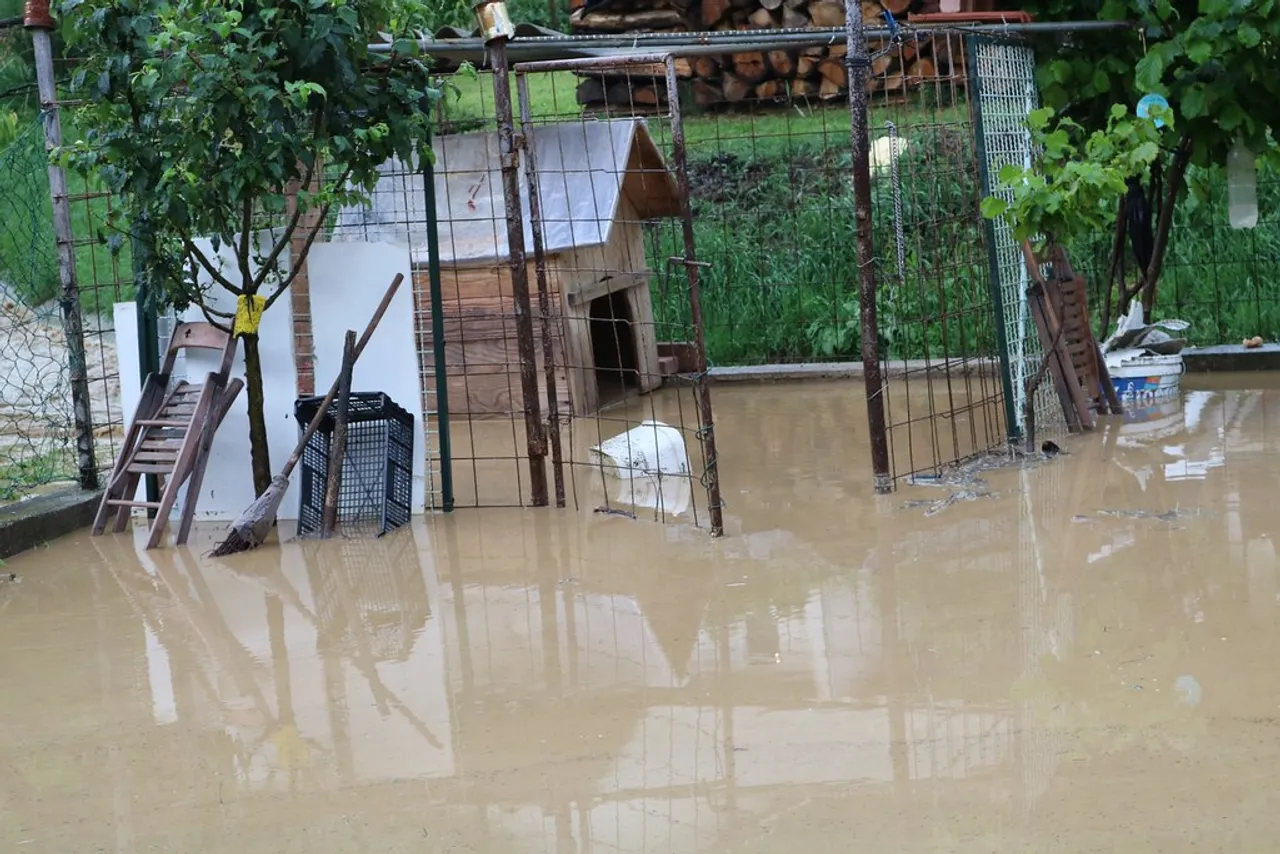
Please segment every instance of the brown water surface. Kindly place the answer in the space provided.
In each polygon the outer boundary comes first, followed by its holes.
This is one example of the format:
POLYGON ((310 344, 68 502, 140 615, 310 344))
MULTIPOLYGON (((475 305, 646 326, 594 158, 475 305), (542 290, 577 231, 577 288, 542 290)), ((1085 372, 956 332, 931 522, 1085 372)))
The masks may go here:
POLYGON ((488 852, 1273 851, 1280 837, 1280 796, 1270 793, 1280 761, 1280 609, 1275 538, 1280 535, 1280 390, 1230 377, 1064 446, 1070 454, 1027 469, 985 473, 991 497, 961 498, 926 516, 948 488, 916 486, 879 500, 870 495, 862 399, 851 384, 717 389, 716 401, 730 536, 716 542, 684 523, 659 524, 579 511, 472 510, 423 521, 381 540, 283 544, 221 562, 204 556, 217 528, 191 549, 142 551, 139 537, 71 537, 8 562, 0 595, 0 852, 488 852))

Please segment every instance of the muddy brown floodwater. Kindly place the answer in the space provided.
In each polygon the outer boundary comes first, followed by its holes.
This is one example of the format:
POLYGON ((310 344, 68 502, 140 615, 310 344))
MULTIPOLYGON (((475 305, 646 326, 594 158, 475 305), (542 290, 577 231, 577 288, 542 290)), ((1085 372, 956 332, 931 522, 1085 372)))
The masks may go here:
POLYGON ((574 511, 459 511, 373 541, 285 544, 222 563, 203 556, 216 529, 192 549, 141 551, 138 538, 73 536, 8 562, 0 593, 0 852, 353 852, 738 852, 1273 851, 1280 832, 1273 782, 1280 763, 1280 608, 1275 537, 1280 535, 1280 391, 1252 377, 1187 389, 1182 400, 1062 445, 1070 454, 1032 468, 984 472, 990 495, 925 515, 940 486, 908 488, 880 501, 869 495, 861 398, 850 384, 719 390, 716 394, 730 536, 716 542, 687 527, 574 511))

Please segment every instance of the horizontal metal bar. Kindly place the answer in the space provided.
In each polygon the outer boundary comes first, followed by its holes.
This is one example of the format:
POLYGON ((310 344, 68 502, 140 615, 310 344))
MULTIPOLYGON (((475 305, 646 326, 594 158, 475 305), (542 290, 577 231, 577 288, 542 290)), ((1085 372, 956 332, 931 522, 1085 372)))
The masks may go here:
POLYGON ((581 70, 602 70, 622 69, 634 65, 648 64, 653 65, 665 64, 670 53, 622 53, 605 56, 594 56, 524 62, 515 65, 514 70, 518 73, 526 73, 581 70))
MULTIPOLYGON (((753 51, 818 46, 844 41, 843 28, 806 28, 799 29, 743 30, 679 33, 648 33, 520 37, 509 41, 506 48, 513 59, 521 61, 552 61, 578 57, 613 57, 620 49, 685 56, 722 52, 745 45, 753 51), (680 49, 713 47, 711 51, 680 49)), ((1137 25, 1127 21, 1095 21, 959 24, 929 27, 904 26, 901 31, 910 37, 968 33, 994 35, 1026 35, 1131 30, 1137 25)), ((418 44, 423 53, 442 58, 484 60, 486 47, 480 37, 456 39, 421 39, 418 44)), ((893 34, 885 27, 869 27, 865 31, 868 38, 887 38, 893 34)), ((368 46, 371 53, 391 53, 391 46, 384 43, 368 46)))

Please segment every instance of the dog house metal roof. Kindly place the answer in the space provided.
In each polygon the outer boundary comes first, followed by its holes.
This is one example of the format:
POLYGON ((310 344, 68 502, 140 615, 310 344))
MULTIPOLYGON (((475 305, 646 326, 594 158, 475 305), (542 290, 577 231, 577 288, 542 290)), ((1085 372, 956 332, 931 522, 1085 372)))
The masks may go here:
MULTIPOLYGON (((641 118, 542 125, 534 131, 533 141, 537 164, 545 251, 550 253, 605 244, 618 215, 625 197, 641 219, 677 216, 680 211, 677 185, 641 118)), ((447 265, 480 264, 508 258, 507 230, 497 132, 439 136, 432 141, 435 155, 435 194, 441 262, 447 265)), ((410 245, 413 263, 427 263, 425 203, 422 174, 393 160, 384 166, 370 205, 340 210, 334 234, 334 240, 373 240, 410 245)), ((522 164, 519 176, 526 250, 532 256, 532 235, 527 178, 522 164)))

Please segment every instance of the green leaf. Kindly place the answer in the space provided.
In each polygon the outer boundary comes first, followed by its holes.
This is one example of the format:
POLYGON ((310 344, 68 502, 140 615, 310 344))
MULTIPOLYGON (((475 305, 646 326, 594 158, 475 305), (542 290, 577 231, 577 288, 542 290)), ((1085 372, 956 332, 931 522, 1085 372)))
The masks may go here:
POLYGON ((1198 65, 1203 65, 1214 57, 1214 46, 1212 42, 1205 40, 1198 40, 1189 44, 1186 51, 1188 58, 1198 65))
POLYGON ((1233 131, 1241 127, 1244 122, 1245 114, 1243 110, 1235 103, 1226 103, 1219 111, 1217 117, 1219 127, 1225 131, 1233 131))
POLYGON ((392 51, 398 54, 410 56, 417 56, 420 52, 419 44, 416 39, 402 38, 397 38, 392 45, 392 51))
POLYGON ((1162 51, 1151 51, 1138 62, 1136 67, 1135 82, 1140 91, 1147 93, 1163 93, 1163 86, 1162 79, 1165 66, 1162 51))
POLYGON ((1041 108, 1031 112, 1028 116, 1027 121, 1028 127, 1033 131, 1039 131, 1045 128, 1054 115, 1054 110, 1050 108, 1041 108))
POLYGON ((1013 184, 1022 180, 1024 176, 1024 171, 1022 166, 1015 164, 1006 164, 1000 170, 998 174, 998 179, 1000 183, 1006 185, 1013 184))
POLYGON ((987 196, 981 201, 980 208, 982 216, 988 219, 995 219, 1005 214, 1009 207, 1008 203, 1003 199, 996 196, 987 196))
POLYGON ((1181 112, 1186 118, 1191 119, 1197 118, 1204 114, 1205 102, 1205 89, 1200 86, 1192 86, 1183 92, 1180 105, 1181 112))
POLYGON ((1247 48, 1255 48, 1261 43, 1262 39, 1260 32, 1251 24, 1247 22, 1241 24, 1236 30, 1236 36, 1240 42, 1247 48))

